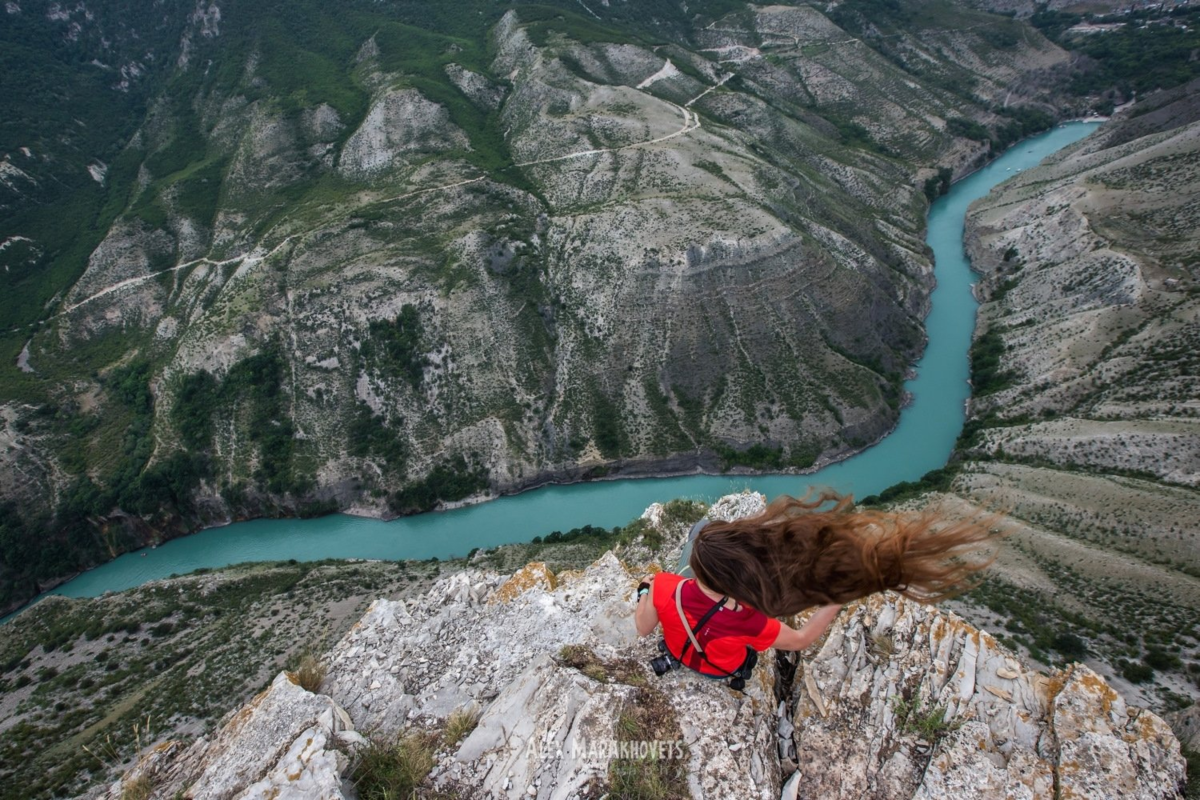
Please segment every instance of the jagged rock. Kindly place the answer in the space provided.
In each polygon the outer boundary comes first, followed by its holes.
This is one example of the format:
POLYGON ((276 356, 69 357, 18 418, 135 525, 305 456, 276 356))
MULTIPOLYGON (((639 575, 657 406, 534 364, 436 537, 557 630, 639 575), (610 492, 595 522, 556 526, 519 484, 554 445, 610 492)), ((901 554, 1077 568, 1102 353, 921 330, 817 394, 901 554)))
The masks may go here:
POLYGON ((1189 707, 1168 716, 1168 721, 1183 747, 1193 750, 1200 750, 1200 705, 1194 704, 1189 707))
POLYGON ((145 775, 153 784, 155 798, 183 796, 191 800, 342 800, 341 774, 348 765, 347 747, 334 745, 340 734, 350 732, 349 719, 327 696, 314 694, 298 686, 286 673, 281 673, 263 693, 232 715, 213 739, 201 738, 185 749, 177 741, 160 744, 119 781, 98 796, 114 800, 122 800, 129 785, 145 775))
POLYGON ((1131 708, 1095 672, 1079 664, 1047 675, 1022 668, 994 638, 957 617, 898 597, 878 595, 849 607, 832 627, 820 652, 801 666, 794 688, 796 747, 800 759, 801 797, 855 798, 1076 797, 1103 798, 1176 798, 1184 773, 1178 744, 1165 722, 1149 712, 1131 708))
MULTIPOLYGON (((203 739, 186 749, 174 742, 149 753, 125 779, 151 774, 159 797, 190 784, 185 798, 342 797, 339 781, 347 762, 342 749, 363 744, 358 729, 386 739, 414 726, 438 729, 455 710, 471 706, 482 711, 477 727, 459 743, 442 747, 428 781, 435 789, 470 797, 557 800, 603 793, 622 746, 685 761, 687 793, 696 798, 776 798, 794 798, 922 798, 1177 798, 1184 771, 1178 743, 1161 718, 1128 706, 1102 679, 1080 664, 1047 676, 1028 669, 986 633, 949 614, 890 595, 872 597, 843 611, 817 654, 801 662, 793 680, 765 657, 743 694, 684 670, 656 678, 646 662, 657 653, 655 636, 636 640, 630 610, 641 567, 626 566, 610 551, 582 572, 552 574, 544 564, 531 564, 510 577, 472 569, 441 579, 417 602, 378 600, 327 657, 326 697, 308 694, 282 675, 209 741, 203 739), (652 705, 661 709, 661 731, 630 742, 623 714, 652 705)), ((723 498, 710 508, 710 517, 727 518, 757 513, 766 505, 763 496, 746 493, 723 498)))

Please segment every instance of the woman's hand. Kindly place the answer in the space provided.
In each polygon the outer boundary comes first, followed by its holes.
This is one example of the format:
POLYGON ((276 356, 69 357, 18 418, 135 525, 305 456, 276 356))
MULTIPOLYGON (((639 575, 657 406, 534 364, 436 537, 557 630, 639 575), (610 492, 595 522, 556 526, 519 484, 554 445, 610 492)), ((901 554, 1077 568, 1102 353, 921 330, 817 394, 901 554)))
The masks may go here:
POLYGON ((639 598, 633 615, 638 636, 645 636, 653 632, 659 623, 659 618, 652 599, 654 575, 648 575, 643 578, 643 582, 649 584, 650 590, 639 598))

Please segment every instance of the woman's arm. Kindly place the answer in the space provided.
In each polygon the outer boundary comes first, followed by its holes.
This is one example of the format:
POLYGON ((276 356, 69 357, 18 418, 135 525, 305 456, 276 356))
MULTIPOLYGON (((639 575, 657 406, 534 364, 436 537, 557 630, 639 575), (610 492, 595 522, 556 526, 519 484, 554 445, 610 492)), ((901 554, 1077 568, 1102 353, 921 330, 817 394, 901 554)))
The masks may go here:
POLYGON ((634 619, 638 636, 645 636, 653 632, 659 623, 659 618, 652 600, 654 576, 648 576, 643 580, 650 584, 651 590, 640 598, 635 608, 634 619))
POLYGON ((785 625, 781 625, 781 630, 773 645, 776 649, 792 651, 797 651, 805 649, 822 636, 826 630, 836 617, 842 608, 841 604, 823 606, 809 618, 799 631, 785 625))

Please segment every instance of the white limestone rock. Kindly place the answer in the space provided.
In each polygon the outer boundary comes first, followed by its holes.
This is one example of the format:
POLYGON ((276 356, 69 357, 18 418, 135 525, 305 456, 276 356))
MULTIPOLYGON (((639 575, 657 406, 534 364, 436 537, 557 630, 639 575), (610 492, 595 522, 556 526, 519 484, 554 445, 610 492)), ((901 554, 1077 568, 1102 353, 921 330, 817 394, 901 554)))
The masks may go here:
POLYGON ((1166 723, 1150 712, 1131 708, 1096 674, 1081 664, 1048 675, 1025 670, 992 637, 955 616, 891 595, 878 595, 849 607, 833 625, 819 654, 800 666, 794 688, 794 725, 803 796, 838 798, 1032 798, 1077 797, 1168 798, 1177 797, 1184 770, 1178 744, 1166 723), (929 720, 942 708, 945 725, 904 725, 902 708, 908 703, 929 720))
POLYGON ((344 145, 338 168, 343 175, 354 178, 370 177, 402 165, 406 156, 415 153, 431 153, 470 147, 465 134, 450 123, 448 113, 444 107, 428 100, 414 89, 398 89, 385 92, 374 101, 365 119, 344 145))
POLYGON ((212 739, 201 738, 185 749, 179 742, 164 742, 145 755, 125 777, 98 796, 114 800, 123 798, 126 787, 143 776, 149 777, 154 787, 154 797, 174 797, 181 793, 190 800, 342 800, 341 775, 348 765, 347 747, 335 745, 338 734, 350 730, 347 717, 327 696, 314 694, 296 685, 286 673, 279 674, 269 688, 231 716, 212 739))
MULTIPOLYGON (((480 722, 462 742, 439 749, 428 782, 433 789, 478 798, 564 800, 603 791, 622 738, 621 712, 651 696, 676 720, 649 747, 661 748, 664 758, 685 758, 688 795, 705 799, 880 798, 1175 798, 1184 773, 1178 743, 1164 721, 1149 712, 1131 708, 1101 679, 1081 664, 1048 676, 1027 669, 988 635, 956 617, 888 594, 851 605, 836 621, 818 652, 800 663, 790 687, 767 653, 743 694, 684 670, 656 678, 646 663, 657 654, 656 637, 636 638, 630 609, 641 567, 626 566, 610 551, 584 570, 555 573, 535 562, 509 576, 471 569, 441 579, 416 602, 378 600, 327 657, 326 696, 310 695, 281 675, 267 691, 235 714, 212 740, 162 745, 146 755, 125 780, 152 775, 157 798, 189 785, 186 798, 340 798, 348 753, 365 742, 360 730, 385 739, 415 727, 438 729, 457 708, 480 709, 480 722), (941 706, 946 725, 904 725, 898 705, 905 697, 922 715, 941 706), (595 660, 577 668, 563 645, 580 645, 595 660)), ((766 503, 761 495, 746 493, 723 498, 709 509, 715 519, 759 513, 766 503)), ((120 797, 119 784, 106 797, 120 797)))

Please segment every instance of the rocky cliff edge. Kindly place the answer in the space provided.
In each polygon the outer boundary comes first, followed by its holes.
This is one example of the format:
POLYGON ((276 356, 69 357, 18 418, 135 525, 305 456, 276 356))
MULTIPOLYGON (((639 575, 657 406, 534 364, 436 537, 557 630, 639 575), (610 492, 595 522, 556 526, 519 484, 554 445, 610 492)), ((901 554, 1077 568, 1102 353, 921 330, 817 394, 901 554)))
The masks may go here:
MULTIPOLYGON (((425 785, 438 797, 565 799, 602 796, 638 764, 667 767, 668 793, 698 798, 997 798, 1179 798, 1185 772, 1178 742, 1162 718, 1127 703, 1087 666, 1076 664, 1049 674, 1032 671, 985 633, 956 616, 888 594, 847 606, 820 645, 792 661, 765 656, 744 695, 682 671, 656 678, 646 663, 656 654, 654 638, 636 639, 630 614, 636 583, 644 570, 635 545, 618 557, 610 551, 582 572, 556 574, 534 563, 509 576, 469 569, 441 581, 419 602, 378 601, 324 660, 329 671, 316 694, 285 672, 212 735, 192 743, 163 742, 150 749, 124 778, 99 794, 117 800, 135 785, 153 797, 220 798, 355 798, 348 769, 365 741, 443 727, 456 710, 475 710, 479 722, 467 736, 438 750, 425 785)), ((716 519, 751 514, 762 507, 762 496, 746 494, 723 498, 709 512, 716 519)), ((645 516, 661 525, 658 505, 645 516)))

